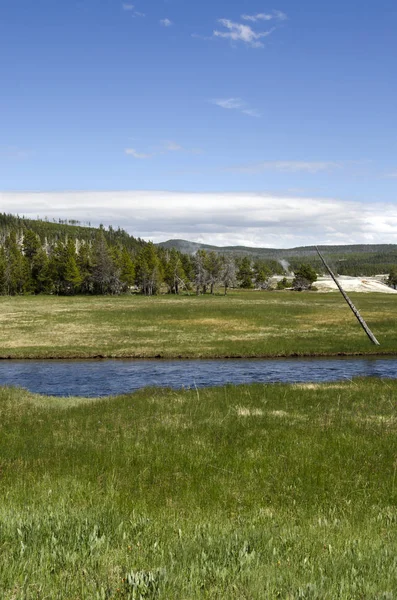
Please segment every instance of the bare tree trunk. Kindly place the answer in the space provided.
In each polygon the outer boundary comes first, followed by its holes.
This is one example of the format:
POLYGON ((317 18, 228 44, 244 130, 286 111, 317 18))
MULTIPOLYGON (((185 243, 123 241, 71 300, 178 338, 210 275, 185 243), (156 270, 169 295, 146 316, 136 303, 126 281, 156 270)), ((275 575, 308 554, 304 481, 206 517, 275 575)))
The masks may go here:
POLYGON ((354 314, 367 335, 371 341, 375 345, 380 345, 380 344, 370 329, 367 325, 365 321, 361 316, 359 312, 344 290, 325 260, 317 247, 316 248, 317 252, 324 265, 347 303, 354 314))

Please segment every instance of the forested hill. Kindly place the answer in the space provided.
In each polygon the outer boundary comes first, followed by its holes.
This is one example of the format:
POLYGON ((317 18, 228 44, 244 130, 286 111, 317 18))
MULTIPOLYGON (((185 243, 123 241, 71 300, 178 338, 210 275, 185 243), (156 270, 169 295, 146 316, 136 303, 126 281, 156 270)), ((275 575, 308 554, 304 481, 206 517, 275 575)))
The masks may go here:
MULTIPOLYGON (((158 245, 135 238, 119 228, 103 227, 96 228, 73 221, 32 220, 0 213, 0 295, 35 294, 117 294, 134 291, 149 295, 166 291, 177 294, 181 289, 199 293, 213 292, 217 286, 223 286, 225 293, 229 287, 268 289, 272 275, 290 275, 301 271, 323 273, 323 267, 313 247, 297 248, 287 250, 205 246, 191 244, 189 248, 172 243, 158 245)), ((374 246, 338 246, 320 247, 336 273, 357 276, 393 273, 393 285, 397 285, 397 245, 374 246)), ((284 287, 289 282, 284 278, 284 287)))
MULTIPOLYGON (((397 244, 361 244, 357 245, 338 245, 318 246, 336 272, 341 275, 362 276, 369 276, 389 272, 397 263, 397 244)), ((295 270, 303 262, 310 264, 317 270, 321 268, 318 256, 314 246, 306 246, 287 249, 267 248, 259 248, 240 246, 232 246, 220 247, 177 239, 159 243, 160 247, 169 249, 173 248, 187 254, 193 254, 200 250, 213 251, 223 255, 230 254, 241 257, 246 256, 255 259, 260 258, 266 260, 270 259, 289 263, 291 271, 295 270)))
POLYGON ((41 243, 51 245, 55 243, 59 240, 71 239, 83 242, 93 242, 97 237, 100 231, 102 232, 108 244, 118 244, 131 251, 138 251, 145 243, 143 240, 135 238, 120 228, 114 229, 110 226, 107 230, 102 226, 97 228, 82 224, 78 221, 74 220, 67 220, 51 221, 39 219, 35 220, 8 214, 0 213, 0 244, 3 244, 5 240, 11 233, 16 235, 18 238, 22 238, 25 232, 29 229, 39 236, 41 243))

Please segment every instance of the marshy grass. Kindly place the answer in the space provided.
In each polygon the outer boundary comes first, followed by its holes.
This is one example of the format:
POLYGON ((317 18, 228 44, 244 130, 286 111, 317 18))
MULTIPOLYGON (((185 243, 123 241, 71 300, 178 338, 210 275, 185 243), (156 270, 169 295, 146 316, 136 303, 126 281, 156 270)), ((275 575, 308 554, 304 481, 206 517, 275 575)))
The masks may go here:
POLYGON ((106 399, 48 398, 17 389, 0 388, 0 594, 3 600, 154 598, 186 600, 202 598, 221 599, 393 599, 397 589, 397 382, 366 379, 328 384, 226 386, 212 389, 180 391, 146 389, 133 394, 106 399))
POLYGON ((137 296, 109 297, 59 297, 49 296, 0 298, 0 358, 80 358, 99 357, 171 358, 252 357, 306 355, 366 354, 397 354, 397 305, 395 296, 384 294, 350 294, 381 343, 379 348, 371 344, 339 294, 277 292, 234 292, 227 296, 164 296, 148 298, 137 296))

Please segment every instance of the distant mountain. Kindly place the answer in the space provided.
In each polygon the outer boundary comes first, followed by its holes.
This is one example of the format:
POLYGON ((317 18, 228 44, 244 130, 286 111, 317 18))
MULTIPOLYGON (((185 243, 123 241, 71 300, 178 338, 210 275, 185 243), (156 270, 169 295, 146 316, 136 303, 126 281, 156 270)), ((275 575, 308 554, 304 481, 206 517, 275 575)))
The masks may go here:
MULTIPOLYGON (((392 267, 397 265, 397 244, 357 244, 355 245, 325 245, 319 246, 320 251, 326 256, 336 272, 342 275, 367 276, 383 273, 388 273, 392 267)), ((240 246, 229 246, 221 247, 178 239, 174 239, 157 244, 161 247, 170 249, 174 248, 186 254, 193 254, 200 250, 212 251, 222 254, 231 254, 242 257, 247 256, 257 259, 271 259, 278 260, 285 268, 287 262, 293 271, 301 262, 306 262, 316 267, 319 267, 319 259, 314 246, 305 246, 286 249, 268 248, 260 248, 240 246)))
MULTIPOLYGON (((169 249, 174 248, 184 253, 193 254, 201 249, 208 251, 213 251, 224 254, 231 253, 238 255, 249 255, 254 257, 279 258, 283 258, 299 256, 317 256, 316 250, 315 246, 305 246, 286 249, 237 246, 222 246, 222 247, 179 239, 172 239, 165 242, 158 243, 158 246, 169 249)), ((385 254, 393 252, 397 254, 397 244, 360 244, 358 245, 326 245, 318 246, 320 250, 330 254, 343 254, 380 253, 385 254)))

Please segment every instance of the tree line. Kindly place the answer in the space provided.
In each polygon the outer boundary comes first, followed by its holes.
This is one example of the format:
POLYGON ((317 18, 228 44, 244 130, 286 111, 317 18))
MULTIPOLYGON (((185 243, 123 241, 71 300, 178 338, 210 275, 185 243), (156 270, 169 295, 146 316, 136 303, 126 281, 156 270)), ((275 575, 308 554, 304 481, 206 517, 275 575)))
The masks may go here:
POLYGON ((49 237, 41 237, 38 232, 25 227, 22 232, 14 229, 3 235, 0 241, 0 295, 41 294, 72 295, 77 294, 117 294, 134 291, 150 296, 163 291, 177 295, 183 290, 198 294, 205 293, 214 293, 216 287, 222 286, 225 294, 230 287, 266 288, 270 277, 275 273, 282 274, 283 270, 278 261, 253 260, 248 257, 221 256, 215 252, 199 251, 193 256, 155 246, 153 243, 123 244, 123 236, 110 236, 101 228, 88 238, 76 238, 70 235, 49 237))
MULTIPOLYGON (((291 288, 297 290, 312 289, 317 276, 316 272, 322 273, 321 265, 311 257, 306 256, 304 265, 296 256, 291 260, 290 269, 296 273, 292 281, 278 260, 229 253, 221 254, 212 250, 199 250, 193 255, 135 238, 121 229, 82 226, 78 222, 61 220, 57 223, 46 220, 31 220, 0 213, 0 295, 35 294, 54 294, 63 295, 86 294, 119 294, 133 291, 150 296, 165 291, 172 294, 178 294, 182 291, 198 294, 212 293, 221 286, 226 295, 228 288, 237 287, 248 289, 271 289, 270 278, 274 275, 285 275, 277 285, 277 289, 291 288)), ((397 268, 389 264, 385 273, 390 273, 387 283, 392 287, 397 288, 397 268)), ((345 259, 337 256, 333 264, 335 272, 344 274, 345 259)), ((383 252, 376 255, 378 266, 385 266, 383 252)), ((351 263, 359 264, 359 255, 353 252, 350 256, 351 263)))

